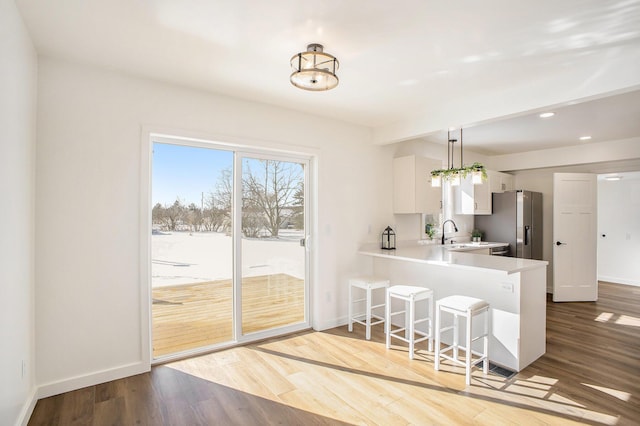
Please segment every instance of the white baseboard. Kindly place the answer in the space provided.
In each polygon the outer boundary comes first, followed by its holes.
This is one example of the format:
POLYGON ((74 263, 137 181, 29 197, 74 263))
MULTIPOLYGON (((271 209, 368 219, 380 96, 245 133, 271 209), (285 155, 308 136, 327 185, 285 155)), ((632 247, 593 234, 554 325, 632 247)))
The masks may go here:
POLYGON ((150 362, 138 362, 118 367, 112 369, 104 370, 55 382, 48 383, 40 385, 37 390, 37 397, 39 399, 95 385, 150 371, 150 362))
POLYGON ((336 318, 326 321, 324 321, 319 324, 314 324, 313 330, 317 331, 322 331, 342 326, 346 325, 348 323, 347 318, 345 315, 344 317, 336 318))
POLYGON ((31 392, 20 413, 18 418, 16 422, 16 426, 20 425, 21 426, 26 426, 28 423, 32 414, 38 399, 37 396, 38 388, 34 387, 31 392))
POLYGON ((640 286, 640 281, 629 280, 627 279, 615 277, 607 276, 598 276, 598 281, 603 281, 620 284, 635 286, 640 286))

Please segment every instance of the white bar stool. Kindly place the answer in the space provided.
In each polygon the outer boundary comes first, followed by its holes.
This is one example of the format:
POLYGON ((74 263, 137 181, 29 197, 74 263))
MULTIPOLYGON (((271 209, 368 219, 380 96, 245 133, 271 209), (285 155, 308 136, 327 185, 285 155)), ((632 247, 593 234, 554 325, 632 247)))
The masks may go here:
POLYGON ((390 280, 375 277, 356 277, 349 280, 349 288, 348 325, 348 331, 352 332, 354 322, 364 325, 366 329, 366 340, 370 340, 371 336, 371 326, 385 322, 383 317, 374 313, 374 310, 385 306, 384 303, 372 306, 372 291, 378 289, 385 289, 389 286, 390 280), (356 303, 365 301, 365 312, 354 314, 353 306, 356 303), (363 298, 354 300, 353 292, 354 288, 364 290, 365 293, 363 298), (372 322, 372 318, 378 321, 372 322))
POLYGON ((436 326, 435 361, 434 366, 435 370, 439 370, 440 362, 441 357, 449 360, 457 364, 465 366, 466 374, 466 385, 470 385, 471 367, 483 361, 483 373, 488 374, 489 310, 490 306, 489 303, 481 299, 470 297, 457 295, 453 295, 438 300, 436 304, 436 326), (472 321, 474 317, 484 313, 484 327, 483 334, 472 338, 472 321), (465 347, 459 345, 458 317, 464 316, 466 320, 465 347), (443 349, 440 348, 442 333, 453 328, 453 344, 443 349), (441 328, 441 312, 447 312, 453 314, 453 325, 441 328), (477 340, 483 338, 483 353, 479 353, 472 350, 472 344, 477 340), (463 361, 458 358, 458 353, 459 349, 465 350, 465 360, 463 361), (450 350, 452 350, 452 357, 443 353, 450 350), (476 360, 473 360, 473 355, 479 356, 476 360))
POLYGON ((433 291, 425 287, 413 286, 397 285, 388 288, 386 294, 386 322, 385 326, 386 330, 386 349, 390 348, 391 337, 399 339, 409 344, 409 358, 413 360, 415 344, 428 339, 428 350, 432 352, 433 346, 433 291), (405 313, 405 327, 391 331, 391 318, 396 315, 405 313), (420 301, 427 301, 427 316, 422 318, 416 319, 416 308, 415 304, 420 301), (404 310, 391 312, 391 303, 392 299, 396 299, 404 301, 404 310), (428 322, 427 333, 416 329, 416 325, 424 322, 428 322), (423 336, 416 339, 416 335, 423 336), (400 335, 404 331, 404 336, 400 335))

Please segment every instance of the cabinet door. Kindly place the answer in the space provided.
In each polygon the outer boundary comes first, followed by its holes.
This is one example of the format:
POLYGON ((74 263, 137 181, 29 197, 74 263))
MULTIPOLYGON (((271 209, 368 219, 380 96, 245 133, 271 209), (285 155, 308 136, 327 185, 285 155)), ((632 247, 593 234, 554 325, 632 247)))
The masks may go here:
POLYGON ((473 185, 471 175, 462 180, 460 186, 454 190, 455 198, 455 210, 456 214, 468 214, 487 215, 492 214, 492 193, 498 193, 513 189, 513 176, 505 173, 487 170, 487 179, 481 184, 473 185))
POLYGON ((393 158, 393 203, 394 213, 398 214, 409 213, 415 213, 416 203, 415 157, 413 156, 393 158))
POLYGON ((460 185, 453 188, 455 204, 455 214, 475 214, 475 189, 470 176, 461 180, 460 185))
POLYGON ((492 188, 491 182, 496 180, 489 173, 488 179, 481 184, 473 185, 474 195, 474 214, 492 214, 492 198, 491 200, 492 188))
POLYGON ((442 161, 412 155, 408 156, 395 158, 393 161, 394 194, 393 192, 394 208, 394 214, 436 213, 440 211, 442 204, 442 188, 432 188, 431 183, 430 174, 432 170, 442 168, 442 161))
POLYGON ((515 180, 513 175, 505 173, 503 173, 502 176, 502 181, 501 190, 502 192, 507 191, 511 191, 515 189, 515 183, 514 185, 515 180))
POLYGON ((455 209, 455 214, 491 214, 491 186, 490 184, 491 176, 488 172, 488 178, 481 184, 474 185, 470 174, 466 179, 461 179, 461 184, 454 189, 455 209))

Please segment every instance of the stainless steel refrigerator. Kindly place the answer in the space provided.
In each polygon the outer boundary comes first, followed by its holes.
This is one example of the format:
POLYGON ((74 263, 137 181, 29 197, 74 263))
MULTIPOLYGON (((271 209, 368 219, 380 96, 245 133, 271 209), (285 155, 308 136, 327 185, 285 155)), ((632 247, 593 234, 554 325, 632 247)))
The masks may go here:
POLYGON ((483 232, 483 240, 493 242, 504 242, 509 243, 509 249, 508 256, 515 257, 542 260, 542 194, 537 192, 521 190, 492 194, 492 215, 475 215, 475 228, 483 232))

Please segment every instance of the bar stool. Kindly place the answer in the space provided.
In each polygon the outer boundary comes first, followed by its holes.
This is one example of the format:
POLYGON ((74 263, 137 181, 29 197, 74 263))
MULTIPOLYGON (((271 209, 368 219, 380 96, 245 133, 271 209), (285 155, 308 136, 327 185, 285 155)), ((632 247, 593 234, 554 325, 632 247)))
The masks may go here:
POLYGON ((389 280, 376 277, 356 277, 349 280, 350 285, 349 289, 348 324, 348 331, 352 332, 354 322, 364 325, 366 329, 366 340, 370 340, 371 336, 371 326, 385 322, 383 317, 374 313, 375 309, 383 307, 384 303, 372 306, 372 291, 379 289, 386 289, 389 285, 389 280), (365 313, 354 314, 353 304, 365 301, 365 313), (356 300, 353 299, 353 290, 356 288, 365 291, 364 297, 356 300), (378 320, 372 323, 372 318, 378 320))
POLYGON ((440 362, 441 357, 449 360, 457 364, 465 366, 466 378, 466 385, 470 385, 471 367, 483 361, 483 373, 488 374, 489 307, 489 303, 481 299, 458 295, 453 295, 438 300, 436 304, 436 324, 435 361, 434 366, 435 370, 439 370, 440 362), (472 324, 473 318, 484 313, 484 327, 483 334, 472 338, 472 324), (464 348, 459 343, 458 316, 466 317, 465 344, 464 348), (440 348, 442 333, 453 328, 453 344, 443 349, 440 348), (441 328, 441 312, 447 312, 453 314, 453 325, 441 328), (472 343, 481 338, 483 339, 483 353, 479 353, 472 350, 472 343), (458 353, 459 349, 465 350, 465 360, 463 361, 458 359, 458 353), (443 353, 450 350, 452 350, 452 357, 443 353), (479 356, 476 360, 473 360, 473 355, 479 356))
POLYGON ((395 285, 387 289, 386 295, 386 349, 390 348, 391 336, 409 344, 409 358, 413 360, 415 344, 428 339, 428 350, 432 352, 433 346, 433 291, 424 287, 415 286, 395 285), (391 331, 391 318, 396 315, 405 313, 405 327, 391 331), (422 318, 416 319, 416 302, 427 301, 427 316, 422 318), (391 312, 391 303, 392 299, 396 299, 404 301, 404 310, 391 312), (416 329, 416 325, 424 322, 428 322, 427 333, 416 329), (423 336, 416 339, 416 335, 423 336), (400 335, 404 331, 404 336, 400 335))

